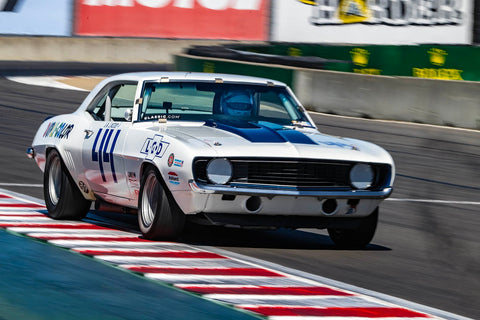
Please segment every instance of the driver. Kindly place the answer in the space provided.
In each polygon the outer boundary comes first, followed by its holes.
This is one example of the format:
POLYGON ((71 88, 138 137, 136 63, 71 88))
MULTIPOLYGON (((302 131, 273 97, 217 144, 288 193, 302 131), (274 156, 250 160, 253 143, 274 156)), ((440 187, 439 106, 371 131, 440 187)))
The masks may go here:
POLYGON ((247 90, 233 90, 226 92, 222 95, 220 103, 222 112, 227 115, 246 117, 251 116, 253 111, 254 101, 252 94, 247 90))

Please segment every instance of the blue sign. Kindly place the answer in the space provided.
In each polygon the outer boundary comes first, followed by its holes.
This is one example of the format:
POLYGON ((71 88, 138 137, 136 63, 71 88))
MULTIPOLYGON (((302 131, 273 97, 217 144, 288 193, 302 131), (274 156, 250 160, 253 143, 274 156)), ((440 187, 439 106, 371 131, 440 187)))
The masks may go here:
POLYGON ((73 10, 73 0, 0 0, 0 34, 23 35, 40 35, 63 36, 71 36, 71 30, 73 10))

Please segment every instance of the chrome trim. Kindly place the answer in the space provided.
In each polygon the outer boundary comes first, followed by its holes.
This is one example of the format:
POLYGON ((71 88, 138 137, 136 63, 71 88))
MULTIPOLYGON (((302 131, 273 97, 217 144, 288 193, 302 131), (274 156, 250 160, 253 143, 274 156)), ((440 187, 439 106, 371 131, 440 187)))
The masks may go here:
POLYGON ((221 185, 212 185, 202 184, 190 179, 189 184, 193 192, 213 194, 232 194, 237 195, 260 196, 296 196, 319 197, 326 199, 332 198, 333 199, 347 199, 351 198, 360 199, 384 199, 389 197, 393 191, 393 188, 389 187, 379 191, 362 190, 340 191, 324 191, 320 190, 310 191, 305 190, 270 189, 254 187, 253 188, 241 187, 233 187, 221 185))

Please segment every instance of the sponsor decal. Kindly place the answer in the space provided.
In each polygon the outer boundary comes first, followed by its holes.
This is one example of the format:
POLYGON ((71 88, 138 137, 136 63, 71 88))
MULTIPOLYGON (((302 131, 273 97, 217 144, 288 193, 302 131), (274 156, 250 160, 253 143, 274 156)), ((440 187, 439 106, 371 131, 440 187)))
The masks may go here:
POLYGON ((345 149, 355 150, 359 150, 358 148, 352 145, 344 143, 339 142, 327 141, 317 141, 317 143, 322 145, 334 147, 339 147, 345 149))
POLYGON ((381 74, 381 70, 380 69, 370 68, 367 67, 369 62, 370 53, 368 50, 361 48, 353 48, 350 52, 354 66, 353 71, 355 73, 375 75, 379 75, 381 74))
POLYGON ((122 36, 203 39, 267 40, 268 36, 269 16, 269 8, 270 0, 75 0, 75 34, 80 35, 122 36))
POLYGON ((179 115, 170 115, 165 114, 161 115, 156 115, 144 116, 143 120, 154 120, 158 119, 173 120, 177 120, 181 119, 181 116, 179 115))
POLYGON ((177 174, 178 173, 176 173, 172 171, 168 172, 168 179, 169 183, 176 185, 179 185, 180 183, 179 178, 177 174))
POLYGON ((169 156, 167 164, 168 164, 168 167, 171 167, 173 165, 174 159, 174 155, 172 152, 169 156))
POLYGON ((183 167, 184 161, 179 159, 174 159, 173 165, 177 167, 183 167))
POLYGON ((357 23, 372 24, 381 24, 393 26, 418 25, 424 26, 443 25, 458 25, 463 23, 464 18, 464 14, 461 10, 462 2, 453 0, 451 1, 428 1, 406 0, 399 1, 369 0, 296 0, 304 4, 312 6, 312 14, 310 18, 310 23, 314 25, 340 25, 357 23))
POLYGON ((119 123, 113 122, 109 122, 105 124, 104 127, 107 128, 116 128, 120 127, 121 124, 119 123))
POLYGON ((108 129, 99 129, 96 135, 94 143, 92 149, 92 162, 98 162, 103 182, 107 181, 105 173, 104 165, 109 162, 113 180, 116 183, 118 183, 114 164, 114 160, 113 153, 119 136, 122 130, 108 129))
POLYGON ((79 181, 79 187, 84 193, 88 193, 89 192, 88 188, 84 182, 83 181, 79 181))
POLYGON ((138 181, 137 180, 136 173, 134 172, 128 172, 127 174, 128 180, 130 183, 134 183, 138 181))
POLYGON ((140 151, 140 153, 145 154, 145 159, 149 160, 153 160, 155 158, 162 158, 168 148, 170 144, 168 142, 162 141, 164 136, 160 135, 156 135, 152 138, 147 138, 144 143, 140 151))
POLYGON ((84 139, 88 139, 92 136, 94 132, 91 130, 86 130, 88 129, 84 130, 85 134, 85 135, 84 139))
POLYGON ((43 137, 51 137, 61 139, 68 139, 70 133, 73 129, 74 128, 74 124, 70 124, 62 122, 50 122, 47 127, 43 135, 43 137))
POLYGON ((432 64, 432 68, 412 68, 412 75, 415 77, 432 79, 453 80, 464 80, 462 76, 463 70, 456 69, 450 68, 443 68, 446 62, 446 59, 448 55, 447 51, 437 48, 432 48, 428 51, 429 59, 430 63, 432 64))

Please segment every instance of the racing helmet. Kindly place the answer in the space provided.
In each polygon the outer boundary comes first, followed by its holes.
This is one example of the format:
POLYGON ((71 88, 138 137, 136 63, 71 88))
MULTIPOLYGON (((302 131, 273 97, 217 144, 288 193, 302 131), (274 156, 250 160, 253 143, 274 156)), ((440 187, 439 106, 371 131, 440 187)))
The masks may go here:
POLYGON ((233 90, 225 92, 222 96, 220 102, 221 108, 223 113, 227 115, 238 116, 251 116, 253 111, 254 104, 254 100, 252 94, 247 90, 233 90))

